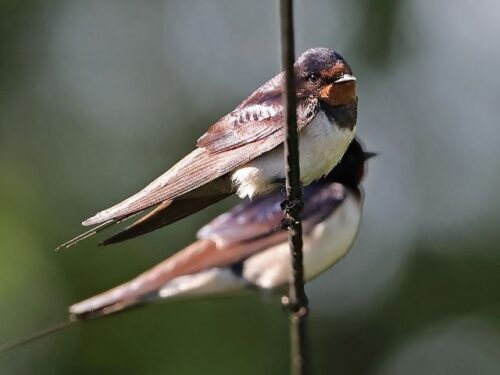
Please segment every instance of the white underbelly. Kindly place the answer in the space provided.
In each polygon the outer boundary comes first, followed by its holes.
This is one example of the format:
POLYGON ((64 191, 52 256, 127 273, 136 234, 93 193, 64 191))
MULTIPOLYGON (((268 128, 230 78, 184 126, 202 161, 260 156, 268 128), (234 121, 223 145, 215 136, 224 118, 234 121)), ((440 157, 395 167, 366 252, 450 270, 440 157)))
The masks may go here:
POLYGON ((238 276, 228 268, 213 268, 193 274, 178 277, 165 284, 158 292, 158 298, 189 297, 226 294, 240 290, 248 286, 248 282, 238 276))
MULTIPOLYGON (((306 281, 312 279, 338 262, 350 249, 357 234, 361 219, 361 202, 349 192, 343 204, 329 217, 323 222, 317 225, 315 229, 308 235, 304 237, 303 251, 304 273, 306 281)), ((290 252, 288 243, 284 243, 273 247, 250 258, 245 261, 243 271, 244 278, 255 285, 267 289, 278 287, 288 282, 290 273, 290 252)))
MULTIPOLYGON (((299 145, 301 180, 305 187, 315 180, 330 172, 340 160, 354 136, 356 129, 340 128, 332 124, 321 110, 307 127, 299 133, 299 145)), ((274 188, 273 183, 277 180, 285 177, 283 144, 264 154, 250 162, 240 167, 231 175, 232 181, 237 190, 238 196, 242 198, 247 197, 251 198, 268 192, 274 188)))

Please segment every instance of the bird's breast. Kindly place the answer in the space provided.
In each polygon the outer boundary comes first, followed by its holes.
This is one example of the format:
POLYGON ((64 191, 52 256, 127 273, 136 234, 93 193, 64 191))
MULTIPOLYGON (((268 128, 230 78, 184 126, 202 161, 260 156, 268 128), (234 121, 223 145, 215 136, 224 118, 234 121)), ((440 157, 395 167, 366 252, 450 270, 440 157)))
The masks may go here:
MULTIPOLYGON (((341 127, 321 110, 309 124, 299 134, 299 146, 301 181, 305 187, 315 180, 330 172, 340 160, 354 136, 356 128, 341 127)), ((282 180, 285 176, 283 144, 262 155, 248 163, 236 169, 231 176, 232 181, 237 191, 238 196, 251 198, 268 192, 276 188, 276 181, 282 180)))

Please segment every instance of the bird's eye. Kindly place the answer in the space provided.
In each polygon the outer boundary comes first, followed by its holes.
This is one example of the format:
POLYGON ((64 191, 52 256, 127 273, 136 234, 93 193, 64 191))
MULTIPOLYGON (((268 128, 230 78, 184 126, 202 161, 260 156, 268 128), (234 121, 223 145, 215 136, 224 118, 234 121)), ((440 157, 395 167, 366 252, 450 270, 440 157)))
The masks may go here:
POLYGON ((318 82, 319 78, 317 75, 313 74, 312 74, 307 77, 307 78, 309 82, 314 84, 318 82))

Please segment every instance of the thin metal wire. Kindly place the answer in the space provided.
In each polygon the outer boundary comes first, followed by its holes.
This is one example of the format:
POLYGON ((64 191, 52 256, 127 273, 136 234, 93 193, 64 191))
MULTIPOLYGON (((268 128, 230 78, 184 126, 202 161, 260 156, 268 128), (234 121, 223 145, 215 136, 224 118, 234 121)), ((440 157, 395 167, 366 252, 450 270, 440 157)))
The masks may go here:
POLYGON ((286 184, 287 200, 285 206, 288 224, 290 249, 292 257, 292 274, 290 280, 288 297, 284 297, 284 303, 290 313, 291 374, 296 375, 305 375, 307 367, 306 354, 306 318, 308 310, 308 303, 304 288, 302 224, 300 218, 303 205, 302 188, 300 180, 300 173, 297 126, 294 62, 295 58, 294 47, 293 0, 280 0, 280 10, 282 65, 285 75, 285 89, 284 104, 286 112, 287 133, 285 145, 286 175, 286 184))

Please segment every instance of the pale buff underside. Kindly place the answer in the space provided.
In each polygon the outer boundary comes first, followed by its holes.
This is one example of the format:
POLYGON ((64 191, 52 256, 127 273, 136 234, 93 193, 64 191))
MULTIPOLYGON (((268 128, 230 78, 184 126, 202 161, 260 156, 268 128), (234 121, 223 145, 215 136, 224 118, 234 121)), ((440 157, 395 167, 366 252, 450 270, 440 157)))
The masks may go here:
MULTIPOLYGON (((321 110, 306 128, 299 133, 299 146, 301 181, 305 187, 312 182, 329 173, 340 160, 355 135, 355 129, 340 128, 331 122, 321 110)), ((278 179, 284 178, 284 155, 283 144, 246 164, 236 169, 231 176, 232 181, 237 190, 237 195, 241 198, 247 197, 251 198, 268 192, 274 188, 273 183, 278 179)))

